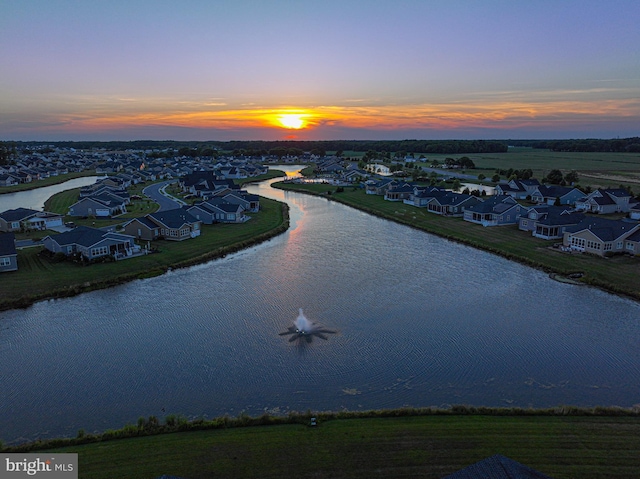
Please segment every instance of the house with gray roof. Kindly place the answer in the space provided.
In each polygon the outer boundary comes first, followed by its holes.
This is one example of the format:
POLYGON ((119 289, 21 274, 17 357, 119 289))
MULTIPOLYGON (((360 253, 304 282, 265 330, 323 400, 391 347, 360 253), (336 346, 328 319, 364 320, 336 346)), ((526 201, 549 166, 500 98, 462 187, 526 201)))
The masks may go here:
POLYGON ((445 477, 442 479, 552 479, 551 477, 544 474, 509 458, 501 455, 495 455, 475 463, 463 469, 445 477))
POLYGON ((581 222, 585 218, 584 214, 566 207, 547 205, 540 205, 529 209, 526 214, 520 217, 519 222, 519 229, 523 231, 530 231, 534 237, 550 240, 563 238, 565 230, 570 226, 574 226, 581 222))
POLYGON ((160 226, 147 217, 146 216, 140 217, 130 220, 123 225, 124 232, 128 235, 133 236, 139 240, 143 240, 150 241, 158 239, 160 236, 160 226))
POLYGON ((549 205, 554 205, 557 201, 561 205, 574 205, 576 201, 587 196, 580 190, 576 188, 559 186, 554 185, 550 186, 544 185, 539 185, 531 194, 531 201, 540 204, 545 203, 549 205))
POLYGON ((20 231, 23 227, 23 222, 28 219, 36 215, 39 211, 26 208, 17 208, 4 211, 5 212, 0 213, 0 232, 7 232, 20 231))
POLYGON ((504 195, 513 197, 515 199, 526 199, 527 196, 531 196, 535 189, 540 186, 539 180, 533 179, 523 180, 513 179, 505 183, 499 183, 495 188, 495 195, 504 195))
POLYGON ((528 209, 518 203, 512 196, 502 195, 497 195, 464 209, 464 220, 485 226, 497 226, 518 224, 520 216, 526 213, 528 209))
POLYGON ((112 217, 126 212, 126 204, 122 199, 108 194, 104 194, 100 196, 82 198, 77 202, 69 206, 68 216, 88 217, 90 216, 101 217, 112 217))
POLYGON ((147 214, 145 217, 160 227, 160 237, 167 240, 180 241, 196 237, 200 235, 202 222, 180 207, 175 209, 162 211, 147 214))
POLYGON ((640 223, 618 220, 614 220, 596 217, 587 217, 575 226, 570 226, 565 229, 563 240, 563 245, 573 251, 590 253, 602 256, 613 253, 620 253, 625 252, 625 241, 640 229, 640 223))
POLYGON ((593 213, 604 214, 608 214, 620 212, 629 212, 636 202, 630 193, 626 189, 619 188, 615 189, 597 189, 585 197, 576 201, 575 207, 579 210, 593 213))
POLYGON ((432 201, 428 203, 427 208, 429 212, 446 216, 463 216, 465 209, 481 203, 482 200, 472 195, 447 191, 442 195, 435 196, 432 201))
POLYGON ((17 258, 17 253, 15 245, 15 237, 14 233, 10 233, 0 233, 0 272, 6 272, 15 271, 18 269, 17 258))
POLYGON ((108 232, 98 229, 85 226, 79 226, 69 231, 53 235, 46 236, 43 240, 43 244, 45 248, 53 253, 62 253, 68 256, 79 254, 84 258, 89 261, 106 256, 112 256, 116 259, 123 259, 134 256, 140 253, 140 247, 134 243, 133 236, 118 233, 108 232))

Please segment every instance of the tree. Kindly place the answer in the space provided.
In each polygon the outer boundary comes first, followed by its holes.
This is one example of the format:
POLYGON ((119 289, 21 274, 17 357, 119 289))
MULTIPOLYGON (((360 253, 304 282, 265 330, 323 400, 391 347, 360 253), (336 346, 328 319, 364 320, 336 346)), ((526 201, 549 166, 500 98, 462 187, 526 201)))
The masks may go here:
POLYGON ((579 180, 579 178, 577 173, 574 169, 564 176, 564 181, 566 181, 569 185, 576 184, 579 180))
POLYGON ((500 175, 496 174, 492 176, 492 182, 497 183, 500 181, 500 175))
POLYGON ((483 173, 479 174, 477 178, 478 178, 479 181, 482 181, 487 178, 486 177, 483 173))
POLYGON ((453 191, 457 191, 456 192, 460 190, 461 184, 460 180, 457 178, 456 177, 453 181, 452 186, 453 191))
POLYGON ((553 184, 559 185, 562 181, 563 180, 563 176, 561 171, 557 169, 554 169, 549 172, 545 178, 546 182, 553 184))

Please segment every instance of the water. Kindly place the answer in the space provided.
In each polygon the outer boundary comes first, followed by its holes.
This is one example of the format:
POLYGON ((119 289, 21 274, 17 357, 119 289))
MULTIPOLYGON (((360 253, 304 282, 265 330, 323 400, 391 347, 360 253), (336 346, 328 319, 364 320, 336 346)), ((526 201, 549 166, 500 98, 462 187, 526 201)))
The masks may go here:
POLYGON ((249 187, 253 192, 287 201, 291 207, 291 231, 263 244, 216 261, 68 299, 41 302, 26 310, 0 312, 0 418, 0 438, 7 442, 74 434, 83 427, 88 433, 135 423, 140 416, 182 414, 188 417, 270 413, 285 414, 289 411, 351 410, 461 404, 528 407, 617 405, 629 407, 640 402, 640 304, 596 290, 553 282, 542 272, 318 198, 280 191, 262 185, 249 187), (294 324, 301 307, 307 320, 337 332, 324 341, 293 341, 279 334, 294 324))
POLYGON ((76 178, 62 183, 36 189, 4 194, 0 195, 0 212, 21 207, 37 210, 42 210, 46 200, 55 194, 60 192, 93 184, 101 177, 95 176, 76 178))

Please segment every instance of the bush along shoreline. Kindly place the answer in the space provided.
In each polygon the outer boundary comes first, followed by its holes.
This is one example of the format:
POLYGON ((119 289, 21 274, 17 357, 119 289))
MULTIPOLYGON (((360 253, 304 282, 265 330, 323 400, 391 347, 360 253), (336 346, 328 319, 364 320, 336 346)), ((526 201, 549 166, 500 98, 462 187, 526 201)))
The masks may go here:
POLYGON ((188 419, 183 416, 170 414, 164 417, 164 423, 157 416, 140 417, 136 424, 128 424, 119 429, 108 429, 101 433, 87 433, 84 429, 80 429, 75 438, 63 438, 41 439, 32 442, 15 445, 3 445, 0 441, 0 452, 23 453, 48 449, 68 447, 124 439, 182 432, 248 427, 282 425, 300 425, 309 426, 313 417, 316 423, 325 423, 329 421, 355 419, 439 416, 545 417, 609 417, 636 418, 640 417, 640 408, 604 407, 587 408, 572 406, 560 406, 546 409, 477 407, 465 405, 454 405, 449 408, 404 408, 360 411, 318 412, 307 411, 303 413, 293 411, 285 416, 271 415, 267 413, 254 417, 242 413, 236 417, 226 415, 211 419, 198 418, 188 419))
MULTIPOLYGON (((242 241, 238 241, 212 250, 203 250, 202 253, 184 260, 156 267, 143 271, 124 273, 108 278, 88 281, 50 290, 37 294, 29 294, 15 298, 5 298, 0 301, 0 311, 14 309, 22 309, 27 308, 39 301, 71 297, 88 292, 117 286, 131 281, 159 276, 171 270, 185 268, 224 257, 228 255, 254 246, 269 240, 287 231, 290 225, 289 214, 289 208, 286 203, 276 202, 280 208, 281 221, 272 229, 242 241)), ((130 261, 135 261, 135 258, 122 261, 123 265, 130 261)), ((99 268, 99 264, 89 266, 99 268)))

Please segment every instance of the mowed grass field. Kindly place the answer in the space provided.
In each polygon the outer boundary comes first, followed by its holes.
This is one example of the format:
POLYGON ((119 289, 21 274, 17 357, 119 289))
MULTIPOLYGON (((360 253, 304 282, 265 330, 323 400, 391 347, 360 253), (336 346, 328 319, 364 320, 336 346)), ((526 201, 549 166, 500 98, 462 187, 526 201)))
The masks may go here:
POLYGON ((307 184, 277 183, 278 188, 293 190, 323 195, 331 190, 331 199, 380 216, 447 238, 457 241, 551 272, 565 274, 580 272, 585 274, 583 281, 611 291, 622 293, 640 300, 640 259, 623 256, 604 258, 588 255, 563 253, 551 247, 556 241, 548 241, 532 237, 530 233, 520 231, 517 226, 485 227, 468 222, 458 217, 444 217, 429 212, 422 208, 418 208, 398 202, 385 201, 382 196, 367 195, 363 189, 346 187, 343 192, 336 193, 336 187, 319 184, 307 184))
POLYGON ((246 247, 275 233, 286 230, 288 219, 282 203, 262 198, 260 213, 252 215, 252 219, 242 224, 225 224, 203 225, 201 235, 196 238, 178 242, 161 240, 152 243, 160 252, 121 261, 95 264, 87 266, 66 262, 55 263, 39 254, 42 247, 27 248, 18 250, 19 271, 4 274, 0 286, 0 309, 7 309, 19 305, 27 305, 38 299, 71 295, 97 288, 110 286, 134 279, 158 275, 170 268, 194 264, 223 255, 227 252, 246 247))
POLYGON ((79 477, 95 479, 120 478, 155 478, 165 474, 192 479, 207 478, 350 478, 393 477, 440 478, 495 454, 501 454, 557 479, 637 478, 640 470, 640 417, 502 416, 435 416, 426 416, 344 419, 320 422, 316 428, 298 424, 246 427, 175 433, 110 441, 58 449, 54 452, 77 452, 79 456, 79 477))

